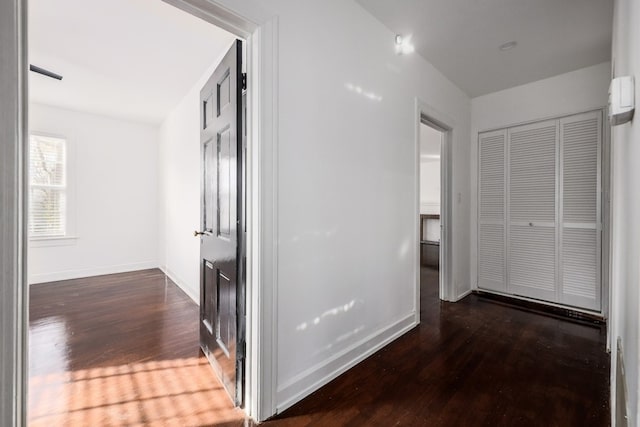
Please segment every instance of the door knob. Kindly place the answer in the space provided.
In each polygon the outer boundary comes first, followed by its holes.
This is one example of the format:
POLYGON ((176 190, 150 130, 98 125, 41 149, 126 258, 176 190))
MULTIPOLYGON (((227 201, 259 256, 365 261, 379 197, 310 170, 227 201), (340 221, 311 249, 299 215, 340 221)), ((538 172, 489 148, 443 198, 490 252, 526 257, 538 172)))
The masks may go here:
POLYGON ((194 236, 196 237, 198 236, 207 234, 206 231, 196 231, 198 230, 194 231, 194 236))

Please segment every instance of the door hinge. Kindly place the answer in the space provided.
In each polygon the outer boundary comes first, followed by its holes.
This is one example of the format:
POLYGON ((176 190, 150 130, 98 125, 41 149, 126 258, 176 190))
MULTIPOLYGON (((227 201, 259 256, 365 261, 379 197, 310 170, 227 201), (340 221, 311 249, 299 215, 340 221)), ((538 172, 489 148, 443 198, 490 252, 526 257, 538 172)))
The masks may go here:
POLYGON ((247 73, 242 73, 242 89, 245 90, 247 89, 247 73))

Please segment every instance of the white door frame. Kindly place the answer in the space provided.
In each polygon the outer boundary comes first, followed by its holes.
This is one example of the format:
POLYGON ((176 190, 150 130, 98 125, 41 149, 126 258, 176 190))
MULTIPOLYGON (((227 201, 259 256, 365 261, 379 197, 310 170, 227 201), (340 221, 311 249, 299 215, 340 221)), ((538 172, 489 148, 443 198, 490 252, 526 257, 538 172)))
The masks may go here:
MULTIPOLYGON (((245 410, 250 417, 261 421, 275 414, 276 366, 276 346, 277 220, 277 178, 278 104, 277 100, 278 80, 278 18, 261 16, 248 19, 232 11, 216 0, 164 0, 168 3, 216 25, 247 41, 248 107, 247 210, 247 358, 245 410)), ((27 0, 3 0, 0 4, 0 203, 0 320, 0 343, 0 426, 25 426, 26 422, 28 301, 26 237, 26 170, 25 156, 28 139, 27 54, 27 0)))
POLYGON ((26 407, 27 327, 27 320, 26 257, 26 220, 24 171, 26 167, 25 150, 28 130, 27 123, 27 40, 26 26, 27 6, 25 0, 2 0, 0 4, 0 335, 0 426, 26 425, 26 407))
POLYGON ((439 296, 441 300, 452 302, 458 300, 451 268, 452 264, 452 193, 452 146, 456 129, 455 120, 416 97, 415 104, 415 167, 414 176, 416 192, 415 197, 415 206, 416 218, 414 235, 417 240, 417 258, 415 291, 416 311, 416 319, 418 323, 420 319, 420 244, 421 236, 419 236, 420 224, 420 124, 426 124, 443 132, 443 140, 441 146, 441 165, 440 217, 441 231, 440 254, 439 296))

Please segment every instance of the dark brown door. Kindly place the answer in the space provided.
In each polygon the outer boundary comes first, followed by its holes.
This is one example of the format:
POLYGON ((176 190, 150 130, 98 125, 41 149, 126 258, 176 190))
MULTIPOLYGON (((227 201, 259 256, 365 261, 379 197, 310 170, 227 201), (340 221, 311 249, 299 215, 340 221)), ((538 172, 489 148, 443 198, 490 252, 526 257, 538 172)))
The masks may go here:
POLYGON ((244 291, 242 264, 242 216, 243 212, 242 193, 242 128, 242 41, 236 41, 201 91, 201 136, 202 174, 201 231, 197 233, 201 237, 200 332, 201 347, 234 402, 242 406, 244 358, 244 291))

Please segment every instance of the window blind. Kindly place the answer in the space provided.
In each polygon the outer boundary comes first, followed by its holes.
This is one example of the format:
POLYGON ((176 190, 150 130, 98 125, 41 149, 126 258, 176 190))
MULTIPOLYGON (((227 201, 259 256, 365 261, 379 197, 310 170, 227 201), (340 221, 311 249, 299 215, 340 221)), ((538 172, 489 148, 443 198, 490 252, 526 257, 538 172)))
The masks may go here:
POLYGON ((67 193, 66 178, 66 140, 60 138, 31 135, 29 151, 29 231, 30 237, 55 237, 66 236, 66 197, 67 193))

